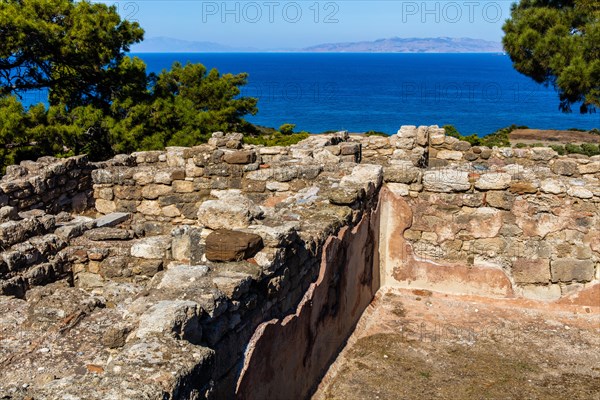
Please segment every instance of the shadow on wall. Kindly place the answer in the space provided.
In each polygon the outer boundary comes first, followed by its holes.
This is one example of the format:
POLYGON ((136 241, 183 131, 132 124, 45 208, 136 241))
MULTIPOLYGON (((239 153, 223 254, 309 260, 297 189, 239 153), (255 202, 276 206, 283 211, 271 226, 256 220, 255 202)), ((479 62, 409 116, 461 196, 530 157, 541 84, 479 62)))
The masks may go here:
POLYGON ((257 399, 283 400, 308 398, 353 331, 360 317, 373 298, 379 287, 379 261, 378 250, 379 228, 379 210, 364 213, 361 221, 353 229, 343 228, 337 236, 328 238, 324 248, 319 276, 316 282, 312 284, 299 305, 295 314, 287 316, 282 320, 271 320, 259 326, 249 344, 243 369, 237 385, 237 398, 246 400, 257 399))

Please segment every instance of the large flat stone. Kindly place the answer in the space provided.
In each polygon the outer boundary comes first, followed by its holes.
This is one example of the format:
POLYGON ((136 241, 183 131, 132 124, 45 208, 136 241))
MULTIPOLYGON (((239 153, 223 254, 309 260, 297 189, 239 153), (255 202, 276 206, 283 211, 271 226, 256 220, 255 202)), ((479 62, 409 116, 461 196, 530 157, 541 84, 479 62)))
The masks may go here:
POLYGON ((213 232, 208 235, 206 239, 206 258, 212 261, 239 261, 250 258, 256 254, 263 246, 262 238, 258 235, 244 232, 221 229, 213 232))
POLYGON ((469 173, 466 171, 462 171, 446 168, 447 169, 442 169, 426 171, 423 175, 423 183, 425 190, 437 192, 456 192, 469 190, 471 187, 469 180, 469 173))
POLYGON ((584 282, 590 282, 594 277, 594 263, 590 260, 581 260, 570 258, 561 258, 551 262, 551 266, 552 282, 569 282, 573 281, 584 282))

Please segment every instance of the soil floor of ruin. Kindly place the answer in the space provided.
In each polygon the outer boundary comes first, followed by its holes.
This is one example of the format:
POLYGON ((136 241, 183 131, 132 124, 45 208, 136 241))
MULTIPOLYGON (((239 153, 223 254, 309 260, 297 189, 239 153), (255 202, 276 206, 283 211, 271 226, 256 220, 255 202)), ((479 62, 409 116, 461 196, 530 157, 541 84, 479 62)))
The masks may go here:
POLYGON ((458 399, 580 399, 591 400, 600 399, 600 307, 590 307, 552 304, 522 300, 500 300, 448 295, 419 290, 382 289, 362 317, 355 331, 323 380, 313 400, 358 399, 458 399))

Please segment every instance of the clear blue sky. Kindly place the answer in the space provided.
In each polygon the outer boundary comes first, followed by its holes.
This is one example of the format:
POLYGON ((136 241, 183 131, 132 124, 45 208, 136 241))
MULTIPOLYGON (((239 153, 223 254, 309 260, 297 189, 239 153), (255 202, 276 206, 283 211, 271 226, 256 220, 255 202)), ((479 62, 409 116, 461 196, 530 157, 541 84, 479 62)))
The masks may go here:
POLYGON ((253 47, 263 49, 294 48, 329 42, 358 41, 394 37, 470 37, 500 42, 502 35, 501 26, 508 17, 512 1, 419 1, 378 1, 356 0, 332 1, 309 1, 261 0, 256 1, 136 0, 132 1, 102 1, 108 4, 115 4, 123 18, 138 21, 146 31, 146 38, 162 36, 195 41, 208 41, 238 47, 253 47))

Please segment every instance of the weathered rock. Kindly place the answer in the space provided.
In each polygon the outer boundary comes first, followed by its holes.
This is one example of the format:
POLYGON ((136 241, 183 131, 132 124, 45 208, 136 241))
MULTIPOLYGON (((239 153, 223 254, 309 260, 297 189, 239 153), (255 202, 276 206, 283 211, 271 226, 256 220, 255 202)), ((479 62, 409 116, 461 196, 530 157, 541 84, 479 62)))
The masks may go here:
POLYGON ((108 214, 112 213, 116 211, 116 205, 114 201, 110 201, 102 199, 96 199, 95 202, 95 207, 98 212, 104 214, 108 214))
POLYGON ((124 325, 120 325, 116 326, 112 326, 107 328, 102 337, 101 342, 106 347, 113 349, 120 348, 124 346, 126 342, 127 336, 131 331, 131 327, 124 325))
POLYGON ((561 181, 554 179, 545 179, 541 182, 540 187, 541 191, 552 194, 558 194, 565 193, 566 189, 566 187, 561 181))
POLYGON ((550 264, 548 259, 541 258, 539 259, 518 258, 513 262, 512 271, 516 283, 523 284, 531 283, 532 284, 537 283, 546 284, 551 280, 550 269, 550 264))
POLYGON ((556 159, 551 165, 551 170, 555 173, 561 175, 572 176, 578 172, 578 165, 575 161, 566 159, 556 159))
POLYGON ((512 193, 522 194, 531 193, 536 193, 538 189, 536 184, 532 182, 524 181, 514 181, 510 183, 509 187, 509 191, 512 193))
POLYGON ((144 200, 140 202, 140 203, 137 207, 137 211, 142 214, 147 215, 153 216, 157 216, 161 214, 162 210, 158 201, 154 200, 144 200))
POLYGON ((204 248, 201 242, 202 228, 184 225, 174 229, 171 233, 172 237, 172 242, 171 251, 173 259, 183 262, 190 262, 194 263, 200 261, 201 257, 204 252, 204 248))
POLYGON ((551 266, 552 282, 569 282, 573 281, 584 282, 588 282, 594 279, 594 263, 590 260, 579 260, 571 258, 566 258, 562 259, 558 259, 551 262, 551 266))
POLYGON ((589 199, 593 197, 594 196, 592 192, 586 188, 578 186, 572 186, 568 188, 567 193, 570 196, 585 199, 589 199))
POLYGON ((250 258, 256 254, 261 249, 263 245, 261 236, 249 233, 224 229, 220 229, 209 234, 206 239, 206 258, 212 261, 238 261, 250 258))
POLYGON ((388 183, 386 186, 391 192, 398 196, 407 196, 409 193, 410 189, 409 185, 401 183, 388 183))
POLYGON ((144 259, 140 260, 137 260, 132 268, 132 273, 135 275, 140 275, 150 277, 152 277, 162 270, 163 266, 163 261, 159 259, 144 259))
POLYGON ((125 229, 114 228, 108 227, 99 228, 90 230, 85 232, 84 236, 89 239, 94 241, 117 240, 128 240, 133 238, 133 232, 125 229))
POLYGON ((365 193, 362 188, 354 187, 339 187, 331 189, 328 193, 328 197, 329 201, 333 204, 340 205, 352 205, 357 201, 364 197, 365 193))
POLYGON ((475 183, 475 188, 482 190, 500 190, 508 188, 511 182, 512 178, 510 174, 506 173, 487 173, 481 175, 475 183))
POLYGON ((409 184, 420 180, 421 173, 420 169, 416 167, 410 162, 403 162, 405 163, 393 165, 385 167, 384 172, 384 178, 385 182, 389 182, 409 184))
POLYGON ((594 161, 596 162, 592 162, 585 164, 579 164, 578 168, 580 174, 596 174, 600 172, 600 162, 598 161, 594 161))
POLYGON ((5 206, 0 208, 0 222, 8 221, 13 220, 19 220, 20 218, 18 214, 18 209, 15 207, 9 206, 5 206))
POLYGON ((436 192, 452 192, 465 191, 471 189, 471 184, 469 181, 469 173, 466 171, 461 171, 453 169, 441 169, 437 170, 424 171, 422 180, 425 190, 428 190, 436 192))
POLYGON ((397 133, 397 136, 401 138, 415 138, 417 135, 417 127, 412 125, 404 125, 402 126, 401 126, 397 133))
POLYGON ((233 164, 250 164, 256 162, 256 154, 254 151, 244 150, 239 150, 241 151, 227 152, 224 154, 223 159, 226 163, 233 164))
POLYGON ((498 208, 505 210, 511 210, 514 199, 514 196, 509 193, 502 191, 490 191, 485 194, 485 199, 488 204, 493 207, 498 208))
POLYGON ((440 128, 436 126, 432 126, 428 128, 428 129, 430 145, 439 145, 444 143, 445 141, 445 132, 443 128, 440 128))
POLYGON ((553 149, 545 147, 534 147, 531 149, 532 153, 532 160, 541 160, 546 161, 550 160, 558 155, 553 149))
POLYGON ((152 200, 156 199, 161 196, 167 195, 173 191, 172 187, 168 185, 158 184, 150 184, 145 186, 144 186, 141 192, 142 195, 145 199, 152 200))
POLYGON ((134 257, 149 259, 162 259, 166 257, 171 244, 171 237, 166 235, 155 236, 139 239, 132 245, 130 253, 134 257))
POLYGON ((461 160, 464 154, 460 151, 448 150, 440 150, 437 154, 437 158, 443 159, 446 160, 461 160))
POLYGON ((239 229, 247 227, 253 220, 261 215, 261 210, 257 208, 251 200, 237 193, 225 194, 218 200, 210 200, 203 202, 199 208, 197 216, 199 224, 211 229, 239 229))
POLYGON ((351 174, 343 177, 340 181, 340 187, 361 187, 369 196, 379 189, 383 180, 383 169, 380 165, 362 164, 354 167, 351 174))
POLYGON ((140 318, 139 326, 135 334, 138 338, 143 339, 154 334, 159 334, 166 335, 196 343, 200 341, 202 336, 202 329, 199 323, 199 315, 200 309, 198 304, 192 301, 178 300, 167 300, 159 302, 148 309, 140 318))
POLYGON ((160 282, 157 287, 160 289, 177 289, 179 290, 194 287, 198 285, 200 280, 208 274, 209 268, 203 265, 170 265, 164 273, 160 282))

